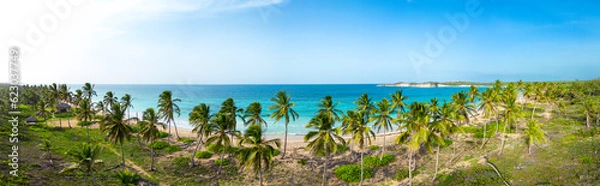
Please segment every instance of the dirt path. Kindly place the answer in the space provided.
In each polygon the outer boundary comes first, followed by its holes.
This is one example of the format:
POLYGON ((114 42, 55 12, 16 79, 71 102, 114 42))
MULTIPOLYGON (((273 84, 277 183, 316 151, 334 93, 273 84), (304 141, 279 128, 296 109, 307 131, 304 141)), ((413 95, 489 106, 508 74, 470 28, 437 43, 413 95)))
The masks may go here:
MULTIPOLYGON (((138 166, 138 165, 131 161, 127 158, 125 158, 126 165, 134 169, 144 175, 150 178, 154 178, 151 175, 142 168, 138 166)), ((118 156, 122 156, 121 155, 118 151, 103 143, 100 144, 114 153, 118 156)))

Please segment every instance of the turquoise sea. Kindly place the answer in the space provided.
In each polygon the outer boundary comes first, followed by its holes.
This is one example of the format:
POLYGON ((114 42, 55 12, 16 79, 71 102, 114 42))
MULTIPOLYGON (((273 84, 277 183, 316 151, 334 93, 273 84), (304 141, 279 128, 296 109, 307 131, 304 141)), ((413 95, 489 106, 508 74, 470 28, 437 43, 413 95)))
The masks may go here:
MULTIPOLYGON (((165 90, 171 90, 174 97, 183 100, 178 103, 182 114, 175 120, 179 128, 191 128, 188 121, 188 115, 192 108, 201 103, 210 104, 212 112, 217 112, 220 108, 220 104, 228 97, 234 98, 237 108, 246 108, 251 102, 258 101, 263 105, 263 113, 268 124, 266 131, 269 135, 279 135, 284 133, 284 121, 276 123, 267 116, 271 113, 267 108, 272 104, 270 98, 280 90, 285 90, 292 95, 292 101, 296 104, 294 108, 300 115, 299 119, 289 124, 289 135, 301 135, 307 132, 305 125, 314 115, 318 109, 316 105, 325 95, 331 95, 335 102, 339 102, 338 108, 344 111, 355 108, 354 101, 363 93, 367 93, 375 101, 379 101, 384 97, 389 99, 390 95, 397 90, 403 90, 404 95, 408 97, 408 103, 415 101, 427 101, 437 96, 441 102, 445 99, 449 101, 452 94, 461 91, 467 91, 469 87, 449 87, 427 88, 405 87, 380 87, 374 84, 360 84, 298 85, 178 85, 119 85, 98 84, 94 85, 98 95, 92 101, 100 101, 107 91, 113 91, 119 98, 128 92, 133 98, 133 108, 131 112, 132 117, 137 115, 141 117, 142 112, 149 107, 156 108, 159 94, 165 90)), ((81 87, 81 85, 70 85, 72 91, 81 87)))

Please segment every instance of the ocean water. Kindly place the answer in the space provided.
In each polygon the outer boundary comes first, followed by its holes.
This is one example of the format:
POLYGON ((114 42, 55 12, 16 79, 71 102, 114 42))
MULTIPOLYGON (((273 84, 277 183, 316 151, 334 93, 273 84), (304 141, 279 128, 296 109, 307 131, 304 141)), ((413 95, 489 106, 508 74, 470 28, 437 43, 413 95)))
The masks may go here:
MULTIPOLYGON (((268 135, 280 135, 284 133, 284 121, 275 122, 267 116, 272 112, 267 109, 273 103, 269 100, 280 90, 286 90, 291 96, 291 100, 296 103, 293 108, 300 116, 296 121, 290 122, 288 129, 290 135, 302 135, 308 131, 305 126, 315 114, 318 109, 317 105, 324 96, 331 95, 334 101, 339 103, 337 108, 344 111, 356 108, 354 103, 361 94, 366 93, 375 101, 379 101, 385 97, 389 99, 391 94, 398 90, 403 90, 403 94, 408 97, 407 104, 416 101, 427 101, 435 97, 439 98, 441 103, 444 99, 451 102, 451 95, 460 91, 467 91, 469 87, 450 87, 428 88, 404 87, 379 87, 375 84, 311 85, 119 85, 97 84, 95 86, 98 96, 91 98, 95 101, 101 100, 105 93, 110 90, 119 98, 128 92, 133 98, 133 108, 130 115, 141 117, 143 111, 148 108, 156 108, 159 94, 165 90, 172 90, 174 98, 182 99, 178 104, 181 110, 181 115, 176 118, 176 125, 181 128, 191 128, 188 121, 188 115, 194 106, 203 103, 210 105, 212 113, 216 113, 220 108, 220 104, 229 97, 234 98, 237 108, 245 108, 252 102, 259 101, 263 107, 263 115, 268 124, 266 131, 268 135)), ((81 87, 81 85, 70 85, 72 91, 81 87)), ((238 129, 243 130, 243 125, 238 121, 238 129)))

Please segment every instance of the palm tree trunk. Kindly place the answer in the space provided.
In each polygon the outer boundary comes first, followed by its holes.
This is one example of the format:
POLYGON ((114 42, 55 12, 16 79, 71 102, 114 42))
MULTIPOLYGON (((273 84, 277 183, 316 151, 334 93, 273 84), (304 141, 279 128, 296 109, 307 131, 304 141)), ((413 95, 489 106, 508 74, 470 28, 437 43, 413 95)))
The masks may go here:
POLYGON ((191 159, 191 167, 195 167, 195 160, 194 162, 195 156, 199 148, 201 143, 202 143, 202 135, 200 135, 198 139, 198 143, 194 151, 193 152, 191 159))
POLYGON ((483 148, 486 142, 486 135, 487 131, 486 126, 487 125, 484 121, 483 127, 484 131, 483 129, 483 139, 480 149, 484 149, 483 148))
POLYGON ((62 120, 63 119, 59 118, 59 125, 61 129, 62 127, 62 120))
POLYGON ((284 147, 282 158, 285 158, 286 154, 287 145, 288 133, 288 125, 289 121, 286 121, 285 128, 284 147))
POLYGON ((263 186, 263 175, 262 170, 259 170, 259 185, 262 186, 263 186))
POLYGON ((327 155, 326 155, 324 164, 322 180, 323 180, 322 182, 322 186, 325 186, 327 180, 326 175, 327 167, 328 157, 329 153, 327 151, 327 155))
POLYGON ((171 126, 169 121, 167 121, 168 129, 168 135, 167 139, 169 146, 171 143, 171 139, 170 141, 171 135, 171 126))
POLYGON ((590 116, 589 111, 586 111, 586 125, 588 129, 590 126, 590 116))
POLYGON ((72 127, 70 124, 70 118, 68 118, 68 124, 69 128, 73 128, 72 127))
POLYGON ((435 171, 434 176, 432 180, 432 182, 436 180, 438 172, 439 162, 439 155, 440 147, 438 144, 436 152, 436 160, 435 171))
POLYGON ((531 139, 528 144, 528 155, 532 154, 531 153, 531 139))
POLYGON ((363 181, 364 177, 364 167, 363 158, 364 148, 361 148, 361 153, 360 151, 361 157, 361 174, 359 186, 362 186, 363 181))
POLYGON ((178 133, 177 127, 175 122, 173 119, 174 130, 175 128, 175 133, 177 137, 177 139, 180 139, 180 137, 178 133))
POLYGON ((532 112, 531 119, 534 119, 534 113, 536 109, 535 104, 534 102, 533 104, 533 108, 532 112))
POLYGON ((87 127, 86 125, 87 130, 88 140, 88 146, 91 142, 91 139, 90 134, 89 123, 87 127))
POLYGON ((219 176, 222 169, 223 161, 225 152, 224 148, 225 150, 225 147, 222 147, 222 151, 220 161, 221 159, 221 164, 219 164, 219 168, 217 174, 217 176, 219 176))
POLYGON ((122 159, 122 163, 123 169, 124 171, 126 167, 125 164, 124 149, 122 143, 120 143, 121 153, 122 159))
POLYGON ((386 129, 384 129, 383 144, 382 149, 382 153, 380 159, 381 160, 382 160, 384 153, 385 155, 386 140, 386 129))
POLYGON ((412 166, 411 166, 413 154, 412 150, 410 150, 409 153, 409 163, 408 167, 409 173, 409 185, 413 186, 412 185, 412 166))
MULTIPOLYGON (((150 171, 153 171, 154 169, 153 165, 154 163, 154 148, 152 147, 150 147, 151 151, 151 162, 150 171)), ((151 144, 153 140, 151 140, 150 142, 151 144)))
POLYGON ((501 147, 501 152, 500 150, 499 154, 500 156, 503 152, 504 146, 505 146, 506 134, 506 125, 507 127, 506 122, 503 130, 503 135, 501 147))

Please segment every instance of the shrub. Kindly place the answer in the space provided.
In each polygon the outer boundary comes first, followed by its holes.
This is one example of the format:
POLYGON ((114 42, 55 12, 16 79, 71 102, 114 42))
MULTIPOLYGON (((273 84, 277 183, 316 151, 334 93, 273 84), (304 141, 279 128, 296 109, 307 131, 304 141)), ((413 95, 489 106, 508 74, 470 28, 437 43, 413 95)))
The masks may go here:
POLYGON ((92 125, 94 123, 87 121, 80 121, 75 125, 82 127, 84 127, 92 125))
POLYGON ((137 184, 138 182, 141 178, 137 173, 129 171, 128 169, 124 169, 126 170, 117 173, 112 176, 114 177, 122 183, 122 184, 127 185, 133 184, 137 184))
POLYGON ((373 145, 369 146, 369 149, 372 150, 378 150, 379 148, 380 147, 376 145, 373 145))
POLYGON ((503 183, 502 179, 496 173, 491 167, 485 167, 481 165, 472 167, 467 170, 458 170, 448 175, 441 175, 438 179, 438 185, 502 185, 503 183))
POLYGON ((385 154, 382 156, 370 156, 366 157, 363 159, 364 163, 365 166, 370 167, 375 167, 386 166, 390 163, 394 161, 395 161, 395 157, 389 154, 385 154))
POLYGON ((188 166, 188 164, 190 161, 189 157, 178 157, 173 160, 173 164, 174 164, 179 167, 184 167, 188 166))
MULTIPOLYGON (((344 181, 348 183, 353 183, 358 182, 360 181, 361 169, 361 165, 355 164, 346 164, 348 165, 343 165, 336 168, 335 167, 334 173, 337 178, 344 181)), ((365 167, 364 170, 364 177, 365 179, 370 178, 373 176, 373 170, 370 168, 365 167)))
POLYGON ((188 138, 180 138, 179 141, 185 143, 186 144, 190 144, 194 142, 195 140, 188 138))
POLYGON ((277 156, 282 152, 278 149, 274 149, 273 154, 272 152, 273 156, 277 156))
POLYGON ((130 129, 131 127, 131 132, 134 133, 138 133, 140 131, 140 127, 138 126, 131 126, 130 129))
POLYGON ((215 160, 215 163, 216 165, 220 165, 225 166, 229 164, 229 161, 226 159, 224 158, 220 159, 222 158, 215 160))
MULTIPOLYGON (((221 147, 215 144, 212 144, 207 147, 207 149, 208 151, 215 154, 219 154, 223 152, 221 147)), ((233 153, 237 152, 238 149, 239 151, 238 147, 231 147, 226 151, 224 152, 227 153, 233 153)))
POLYGON ((211 158, 213 154, 211 152, 205 151, 198 151, 195 156, 196 158, 205 159, 211 158))
POLYGON ((169 147, 169 144, 167 142, 161 141, 157 141, 153 142, 149 144, 151 148, 156 149, 160 149, 158 150, 163 149, 169 147))
POLYGON ((176 152, 181 150, 181 147, 177 145, 171 145, 164 149, 165 151, 166 152, 171 153, 176 152))
MULTIPOLYGON (((397 181, 401 181, 409 177, 409 170, 407 169, 399 169, 396 173, 395 177, 393 178, 397 181)), ((413 177, 419 174, 419 171, 417 170, 412 171, 413 177)))
POLYGON ((349 147, 345 145, 341 144, 338 144, 337 147, 337 153, 343 153, 349 150, 349 147))
POLYGON ((307 164, 307 160, 305 159, 301 159, 297 161, 298 164, 303 165, 303 166, 307 164))
POLYGON ((160 131, 157 136, 159 138, 165 138, 169 136, 170 135, 166 132, 164 132, 160 131))

